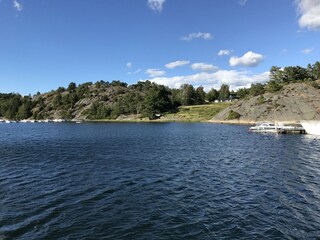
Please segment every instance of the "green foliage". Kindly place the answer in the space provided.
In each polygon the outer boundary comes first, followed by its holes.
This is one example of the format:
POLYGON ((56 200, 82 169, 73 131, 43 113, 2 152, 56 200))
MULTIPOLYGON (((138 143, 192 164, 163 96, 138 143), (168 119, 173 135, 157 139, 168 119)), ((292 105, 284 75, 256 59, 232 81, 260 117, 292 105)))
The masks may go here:
POLYGON ((204 103, 205 102, 206 94, 203 87, 202 86, 198 87, 195 91, 195 104, 199 105, 204 103))
POLYGON ((90 93, 90 86, 92 86, 92 82, 86 82, 88 83, 80 84, 76 90, 76 96, 73 97, 77 99, 77 100, 82 99, 89 95, 90 93))
POLYGON ((249 97, 250 91, 250 89, 245 88, 241 88, 239 89, 238 89, 236 93, 236 97, 239 99, 245 99, 248 95, 249 97))
POLYGON ((289 66, 282 68, 274 66, 271 67, 270 72, 270 81, 275 84, 282 85, 294 82, 303 81, 314 81, 320 78, 320 62, 316 62, 314 65, 308 64, 307 68, 304 68, 300 66, 289 66))
POLYGON ((62 97, 60 93, 61 92, 58 92, 53 99, 52 104, 54 109, 58 109, 62 104, 62 97))
POLYGON ((311 86, 317 89, 320 89, 320 83, 315 81, 311 83, 311 86))
POLYGON ((42 96, 39 96, 35 102, 35 105, 37 105, 40 111, 44 109, 45 108, 45 104, 44 100, 42 96))
POLYGON ((149 90, 152 86, 152 83, 148 80, 146 81, 140 81, 136 84, 131 85, 130 88, 134 90, 136 90, 142 92, 148 91, 148 88, 149 90))
POLYGON ((106 82, 103 80, 99 80, 101 81, 97 81, 95 84, 95 87, 98 89, 106 88, 110 87, 110 83, 108 81, 106 82))
POLYGON ((314 65, 308 64, 307 69, 307 71, 306 69, 309 78, 314 81, 315 80, 319 80, 320 78, 320 62, 318 61, 313 64, 314 65))
POLYGON ((265 93, 265 89, 263 84, 259 83, 255 84, 252 84, 250 90, 249 89, 249 94, 252 96, 257 96, 265 93))
POLYGON ((270 70, 270 75, 269 73, 270 79, 270 81, 272 81, 278 84, 282 84, 284 82, 285 76, 284 72, 283 71, 280 67, 276 66, 272 66, 270 70))
POLYGON ((7 119, 16 119, 16 120, 28 118, 32 116, 32 112, 31 111, 34 106, 34 104, 32 101, 30 96, 25 96, 23 97, 19 94, 9 93, 11 94, 0 94, 0 117, 3 117, 7 119))
POLYGON ((171 96, 172 102, 175 108, 176 108, 182 105, 181 102, 181 93, 180 89, 172 89, 171 92, 171 96))
POLYGON ((147 91, 143 101, 144 111, 143 109, 144 115, 149 117, 154 115, 155 114, 166 112, 172 110, 174 107, 170 97, 171 95, 171 91, 162 85, 152 84, 152 87, 147 91))
POLYGON ((61 93, 65 91, 66 89, 63 87, 59 87, 57 90, 58 93, 61 93))
POLYGON ((92 119, 105 119, 110 117, 112 113, 112 108, 109 106, 102 103, 94 102, 91 107, 89 111, 89 118, 92 119))
POLYGON ((120 81, 119 80, 115 80, 111 82, 111 86, 117 87, 115 86, 124 87, 126 88, 128 84, 120 81))
POLYGON ((238 119, 242 116, 237 112, 232 110, 230 110, 228 115, 226 119, 227 120, 233 120, 238 119))
POLYGON ((257 100, 256 104, 259 105, 263 104, 265 101, 265 97, 264 99, 263 95, 260 95, 258 99, 257 100))
POLYGON ((123 106, 124 104, 124 112, 128 114, 140 114, 143 106, 143 97, 141 93, 133 91, 131 91, 129 92, 123 96, 122 101, 123 106))
POLYGON ((209 102, 213 102, 219 98, 219 92, 215 89, 213 88, 207 93, 206 98, 209 102))
POLYGON ((299 66, 288 66, 283 69, 284 75, 283 82, 287 84, 288 83, 293 82, 302 81, 308 78, 307 71, 306 69, 299 66))
POLYGON ((61 114, 61 118, 64 119, 68 120, 73 118, 72 117, 72 116, 70 111, 68 110, 62 110, 61 114))
POLYGON ((230 93, 229 86, 230 85, 222 84, 218 92, 219 92, 219 100, 220 100, 224 101, 229 99, 230 93))
POLYGON ((195 94, 196 96, 195 90, 193 86, 189 84, 183 84, 180 89, 180 99, 181 105, 185 106, 187 105, 191 105, 195 104, 195 94))
POLYGON ((20 120, 21 119, 26 119, 32 116, 32 111, 31 111, 33 107, 33 102, 32 102, 30 97, 26 96, 24 96, 22 101, 22 105, 19 106, 18 111, 16 115, 16 118, 20 120))
POLYGON ((74 92, 76 88, 76 83, 72 82, 71 82, 68 87, 67 90, 70 92, 74 92))
POLYGON ((266 87, 266 91, 271 92, 276 92, 280 91, 283 87, 283 85, 273 80, 271 80, 267 83, 266 87))

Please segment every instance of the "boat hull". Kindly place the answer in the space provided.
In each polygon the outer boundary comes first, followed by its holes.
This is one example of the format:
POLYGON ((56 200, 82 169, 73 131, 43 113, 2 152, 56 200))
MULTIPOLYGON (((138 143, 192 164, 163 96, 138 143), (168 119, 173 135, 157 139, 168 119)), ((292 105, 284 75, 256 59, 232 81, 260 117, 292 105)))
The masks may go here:
POLYGON ((320 135, 320 121, 302 121, 300 122, 304 129, 305 129, 306 133, 314 135, 320 135))

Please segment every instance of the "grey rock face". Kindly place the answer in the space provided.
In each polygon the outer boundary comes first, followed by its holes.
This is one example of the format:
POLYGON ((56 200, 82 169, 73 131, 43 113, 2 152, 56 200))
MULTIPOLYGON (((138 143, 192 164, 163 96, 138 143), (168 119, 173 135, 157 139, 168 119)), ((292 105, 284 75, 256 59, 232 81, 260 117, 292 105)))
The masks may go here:
POLYGON ((279 93, 265 93, 265 95, 253 97, 248 100, 242 100, 238 102, 217 114, 212 120, 215 121, 224 121, 231 110, 238 112, 241 116, 239 120, 251 122, 254 121, 288 121, 311 120, 320 120, 320 90, 313 87, 305 83, 296 83, 285 86, 279 93))

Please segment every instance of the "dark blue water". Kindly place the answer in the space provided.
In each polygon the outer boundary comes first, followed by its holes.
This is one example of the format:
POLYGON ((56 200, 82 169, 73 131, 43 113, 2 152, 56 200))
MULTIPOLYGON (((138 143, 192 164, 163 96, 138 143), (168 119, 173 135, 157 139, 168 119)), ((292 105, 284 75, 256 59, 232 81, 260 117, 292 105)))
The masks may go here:
POLYGON ((64 124, 0 124, 0 239, 218 239, 317 239, 320 235, 320 138, 303 135, 264 135, 248 133, 248 126, 241 126, 206 124, 169 123, 157 124, 118 124, 114 123, 100 124, 87 123, 81 124, 62 123, 64 124))

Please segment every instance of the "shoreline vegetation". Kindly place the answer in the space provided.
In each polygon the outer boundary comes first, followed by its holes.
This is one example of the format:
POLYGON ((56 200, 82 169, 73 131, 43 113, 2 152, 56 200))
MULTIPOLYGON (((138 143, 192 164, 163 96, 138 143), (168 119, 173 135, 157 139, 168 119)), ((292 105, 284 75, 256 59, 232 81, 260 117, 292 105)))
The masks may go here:
POLYGON ((273 65, 270 70, 270 80, 264 83, 251 84, 250 88, 240 88, 235 91, 230 89, 230 85, 222 84, 219 90, 213 88, 206 92, 202 86, 195 87, 190 84, 183 84, 180 88, 174 89, 148 81, 138 82, 132 85, 116 80, 109 82, 101 80, 95 83, 89 82, 78 85, 72 81, 67 88, 62 87, 43 94, 39 92, 32 96, 22 96, 16 93, 0 93, 0 120, 17 121, 25 120, 32 121, 43 121, 57 119, 61 119, 69 121, 93 121, 116 122, 209 122, 216 123, 249 124, 265 121, 294 122, 301 120, 320 120, 320 61, 304 68, 299 66, 292 66, 281 68, 273 65))
MULTIPOLYGON (((137 122, 135 123, 144 122, 208 122, 219 112, 227 107, 231 106, 234 103, 228 102, 222 102, 220 103, 214 103, 202 105, 184 106, 179 107, 176 113, 164 113, 156 119, 150 119, 141 115, 122 115, 115 119, 72 119, 67 121, 80 123, 81 122, 137 122)), ((44 120, 23 120, 19 122, 63 122, 67 120, 63 119, 46 119, 44 120)), ((0 118, 0 120, 5 121, 9 119, 0 118)))

